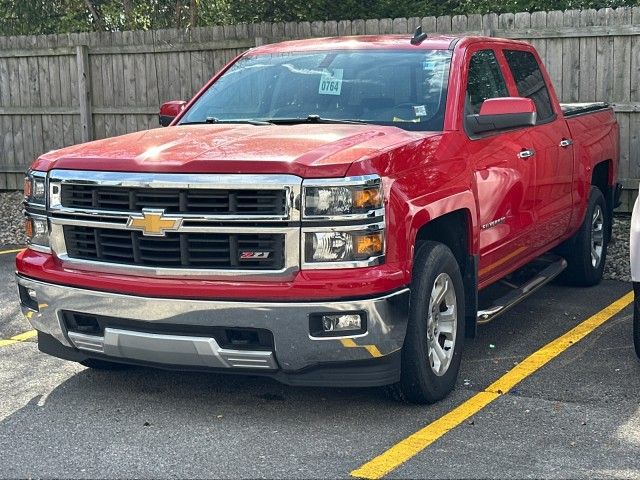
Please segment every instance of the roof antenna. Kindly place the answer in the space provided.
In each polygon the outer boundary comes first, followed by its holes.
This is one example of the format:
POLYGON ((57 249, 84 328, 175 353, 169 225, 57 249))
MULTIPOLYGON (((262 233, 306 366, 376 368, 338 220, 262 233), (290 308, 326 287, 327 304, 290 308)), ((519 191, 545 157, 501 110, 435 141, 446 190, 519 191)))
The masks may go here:
POLYGON ((414 35, 409 42, 413 45, 418 45, 428 37, 427 33, 423 33, 422 30, 422 26, 418 26, 415 31, 414 35))

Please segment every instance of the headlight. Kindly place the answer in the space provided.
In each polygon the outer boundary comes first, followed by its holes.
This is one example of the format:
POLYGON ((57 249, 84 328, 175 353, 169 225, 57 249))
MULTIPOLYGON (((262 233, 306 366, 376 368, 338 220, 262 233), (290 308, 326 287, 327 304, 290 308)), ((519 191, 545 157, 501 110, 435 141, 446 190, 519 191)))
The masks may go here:
POLYGON ((24 182, 24 196, 27 203, 42 205, 46 205, 46 178, 44 172, 29 172, 24 182))
POLYGON ((362 230, 364 231, 321 231, 305 233, 305 263, 350 262, 367 261, 376 257, 381 257, 384 253, 384 234, 383 230, 375 231, 362 230))
POLYGON ((311 180, 304 187, 304 218, 322 218, 329 219, 333 217, 362 218, 373 216, 383 208, 383 195, 380 179, 377 175, 372 176, 339 180, 321 180, 317 181, 311 180))
POLYGON ((383 262, 385 253, 384 234, 385 229, 383 188, 380 175, 372 175, 334 179, 311 179, 303 181, 303 206, 302 239, 303 269, 351 268, 373 266, 383 262))
POLYGON ((49 230, 47 218, 43 216, 32 216, 27 214, 25 218, 25 232, 27 236, 29 246, 38 249, 38 247, 45 249, 49 249, 50 245, 49 240, 49 230))

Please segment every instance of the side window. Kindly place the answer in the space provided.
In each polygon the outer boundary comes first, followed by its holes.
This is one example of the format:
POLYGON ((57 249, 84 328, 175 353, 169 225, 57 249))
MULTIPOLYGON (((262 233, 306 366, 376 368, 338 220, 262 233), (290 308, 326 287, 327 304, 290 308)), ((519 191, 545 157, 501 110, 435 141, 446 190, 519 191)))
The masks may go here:
POLYGON ((485 99, 500 97, 508 97, 509 95, 505 81, 493 50, 482 50, 473 54, 470 60, 466 95, 465 112, 466 115, 479 113, 481 106, 485 99))
POLYGON ((543 122, 552 118, 554 114, 548 90, 543 76, 541 70, 535 57, 532 53, 524 51, 512 51, 506 50, 504 53, 511 72, 515 81, 518 92, 521 97, 529 98, 534 101, 536 107, 538 123, 543 122))

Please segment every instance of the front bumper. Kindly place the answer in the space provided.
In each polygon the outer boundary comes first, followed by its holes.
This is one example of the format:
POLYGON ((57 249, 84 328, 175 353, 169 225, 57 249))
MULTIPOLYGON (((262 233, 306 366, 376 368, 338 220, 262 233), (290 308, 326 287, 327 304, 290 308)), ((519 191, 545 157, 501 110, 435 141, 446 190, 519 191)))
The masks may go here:
POLYGON ((23 313, 48 342, 48 353, 71 359, 101 358, 120 362, 183 369, 214 369, 219 371, 269 374, 291 384, 358 386, 387 384, 399 380, 399 353, 405 338, 409 295, 409 290, 405 289, 375 298, 328 302, 243 302, 142 297, 90 290, 47 283, 17 275, 18 284, 23 288, 23 313), (222 348, 214 336, 163 333, 163 325, 175 331, 183 327, 217 327, 261 329, 270 331, 274 337, 272 351, 222 348), (367 331, 359 335, 343 337, 311 337, 309 318, 310 314, 365 311, 367 319, 367 331), (119 328, 105 328, 101 335, 89 335, 68 331, 62 315, 65 311, 120 319, 119 328), (35 291, 35 304, 24 301, 24 288, 35 291), (58 342, 60 349, 51 348, 51 340, 58 342), (318 375, 308 375, 313 369, 325 372, 318 375), (337 375, 326 375, 333 368, 337 375), (352 374, 362 369, 363 376, 352 374), (366 372, 368 365, 374 368, 366 372))

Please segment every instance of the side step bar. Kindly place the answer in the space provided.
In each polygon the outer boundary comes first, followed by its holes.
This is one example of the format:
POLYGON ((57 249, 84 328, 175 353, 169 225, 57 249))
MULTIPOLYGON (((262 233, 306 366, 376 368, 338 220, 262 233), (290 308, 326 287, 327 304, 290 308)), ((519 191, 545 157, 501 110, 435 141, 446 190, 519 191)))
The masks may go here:
POLYGON ((553 256, 546 256, 538 258, 538 260, 549 264, 522 286, 513 286, 513 290, 501 297, 494 300, 492 306, 477 312, 477 324, 483 324, 489 322, 519 303, 556 277, 566 268, 567 264, 566 260, 562 258, 553 256))

